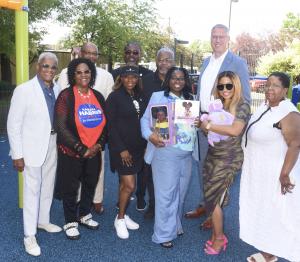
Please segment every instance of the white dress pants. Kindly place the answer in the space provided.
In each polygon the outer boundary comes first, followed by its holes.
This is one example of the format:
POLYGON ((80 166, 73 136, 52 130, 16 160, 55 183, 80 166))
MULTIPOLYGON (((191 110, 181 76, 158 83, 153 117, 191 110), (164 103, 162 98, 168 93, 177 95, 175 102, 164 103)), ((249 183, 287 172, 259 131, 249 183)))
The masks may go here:
POLYGON ((98 182, 96 186, 95 191, 93 202, 94 203, 101 203, 103 202, 104 186, 104 167, 105 151, 103 151, 102 152, 101 170, 101 172, 100 170, 98 182))
POLYGON ((36 167, 26 166, 26 162, 23 174, 23 213, 24 233, 25 237, 30 236, 35 236, 37 229, 37 224, 48 224, 50 221, 50 210, 53 198, 53 194, 55 179, 57 163, 56 133, 52 135, 50 135, 48 151, 44 162, 41 167, 36 167))

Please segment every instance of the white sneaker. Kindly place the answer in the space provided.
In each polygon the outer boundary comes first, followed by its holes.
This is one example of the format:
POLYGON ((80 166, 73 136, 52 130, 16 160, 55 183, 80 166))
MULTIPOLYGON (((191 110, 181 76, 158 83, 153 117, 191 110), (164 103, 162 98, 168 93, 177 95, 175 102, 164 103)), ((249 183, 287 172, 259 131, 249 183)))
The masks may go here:
POLYGON ((140 229, 139 228, 139 224, 138 224, 131 219, 128 215, 125 215, 124 218, 127 229, 134 230, 140 229))
POLYGON ((85 216, 80 218, 80 224, 88 228, 89 229, 95 230, 99 228, 99 223, 93 220, 92 218, 92 214, 91 213, 85 216))
POLYGON ((29 254, 33 256, 40 256, 41 254, 41 250, 36 240, 35 236, 30 236, 28 237, 24 237, 24 239, 25 251, 29 254))
POLYGON ((67 238, 72 240, 76 240, 80 238, 80 234, 78 230, 78 223, 76 222, 72 222, 70 223, 69 223, 63 226, 63 228, 66 234, 67 238))
POLYGON ((118 219, 118 214, 115 219, 114 224, 117 234, 118 237, 122 239, 128 239, 129 237, 129 233, 127 229, 126 222, 125 224, 125 219, 118 219))
POLYGON ((50 233, 57 233, 62 231, 62 228, 56 225, 50 223, 48 224, 38 224, 37 228, 40 229, 44 230, 50 233))

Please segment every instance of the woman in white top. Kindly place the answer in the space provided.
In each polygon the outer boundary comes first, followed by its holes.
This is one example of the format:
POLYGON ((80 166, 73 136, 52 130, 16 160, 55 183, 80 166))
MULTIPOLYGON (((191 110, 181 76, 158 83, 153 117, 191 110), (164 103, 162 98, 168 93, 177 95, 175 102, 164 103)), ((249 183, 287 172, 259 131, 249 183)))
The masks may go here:
POLYGON ((244 137, 244 161, 241 178, 240 199, 240 239, 262 251, 247 258, 247 261, 277 261, 277 256, 293 261, 300 261, 300 186, 300 160, 299 156, 300 144, 300 114, 294 106, 286 97, 290 82, 289 78, 285 73, 275 72, 268 77, 265 91, 266 101, 252 116, 244 137))

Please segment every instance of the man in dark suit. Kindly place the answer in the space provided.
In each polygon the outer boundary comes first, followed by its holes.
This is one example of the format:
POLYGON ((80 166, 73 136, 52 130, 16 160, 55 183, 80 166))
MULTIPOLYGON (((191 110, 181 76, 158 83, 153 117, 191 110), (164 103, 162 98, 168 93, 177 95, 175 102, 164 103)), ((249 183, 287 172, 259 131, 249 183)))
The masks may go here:
MULTIPOLYGON (((148 102, 150 99, 153 92, 156 92, 164 90, 162 86, 167 72, 171 67, 175 65, 174 56, 174 51, 167 47, 163 47, 158 50, 156 58, 156 64, 157 68, 155 72, 150 73, 143 77, 143 90, 145 98, 148 102)), ((149 198, 149 203, 148 208, 143 217, 147 219, 152 219, 154 216, 154 208, 155 204, 154 191, 152 176, 151 165, 145 164, 144 168, 143 173, 138 175, 136 197, 137 195, 137 208, 145 203, 144 198, 146 187, 147 187, 149 198)))
MULTIPOLYGON (((139 43, 138 42, 130 41, 132 42, 128 42, 124 48, 124 60, 126 64, 126 65, 133 66, 138 66, 139 75, 141 78, 146 75, 152 72, 152 71, 138 64, 140 60, 141 56, 141 48, 139 43)), ((116 69, 115 69, 111 72, 115 81, 118 76, 119 76, 121 71, 121 67, 116 69)))
MULTIPOLYGON (((213 55, 204 60, 204 61, 201 67, 197 91, 197 97, 200 101, 200 112, 208 112, 208 106, 211 100, 211 94, 217 75, 222 72, 227 71, 231 71, 235 73, 239 76, 242 86, 244 99, 250 104, 251 98, 248 67, 245 60, 237 56, 228 50, 229 41, 230 39, 229 34, 229 30, 225 25, 217 24, 211 29, 211 46, 213 50, 213 55)), ((199 144, 202 144, 199 148, 200 153, 199 170, 199 177, 201 186, 200 195, 201 193, 200 200, 201 203, 195 210, 187 212, 185 215, 186 218, 197 218, 205 214, 205 209, 203 205, 202 174, 202 164, 206 157, 208 146, 207 139, 200 130, 199 132, 199 144)), ((203 223, 203 228, 210 228, 209 219, 203 223)))

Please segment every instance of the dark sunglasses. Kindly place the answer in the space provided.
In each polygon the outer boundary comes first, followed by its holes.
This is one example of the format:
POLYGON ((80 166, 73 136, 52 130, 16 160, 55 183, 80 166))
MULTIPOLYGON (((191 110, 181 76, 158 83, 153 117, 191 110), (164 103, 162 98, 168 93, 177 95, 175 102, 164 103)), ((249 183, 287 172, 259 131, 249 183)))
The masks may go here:
POLYGON ((217 88, 219 91, 223 91, 225 87, 226 89, 227 90, 231 90, 233 88, 233 84, 219 84, 218 83, 217 88))
POLYGON ((135 51, 127 50, 125 52, 126 55, 131 55, 131 54, 135 55, 139 55, 139 52, 134 50, 135 51))
POLYGON ((50 64, 43 64, 40 66, 44 69, 49 69, 49 68, 53 70, 57 70, 57 66, 53 65, 53 66, 48 65, 50 64))
POLYGON ((90 70, 86 70, 84 71, 76 71, 77 76, 78 75, 89 74, 92 72, 90 70))

